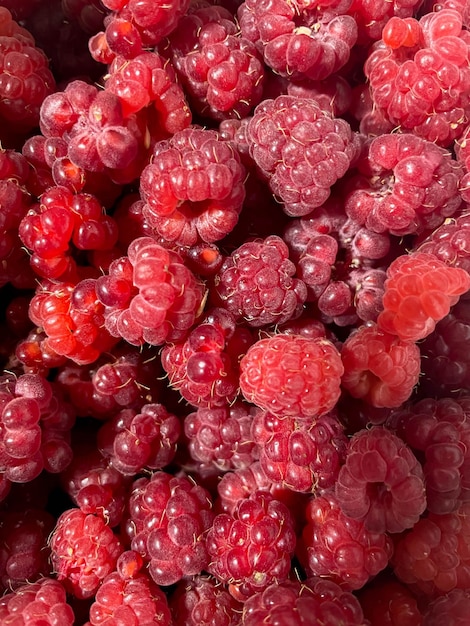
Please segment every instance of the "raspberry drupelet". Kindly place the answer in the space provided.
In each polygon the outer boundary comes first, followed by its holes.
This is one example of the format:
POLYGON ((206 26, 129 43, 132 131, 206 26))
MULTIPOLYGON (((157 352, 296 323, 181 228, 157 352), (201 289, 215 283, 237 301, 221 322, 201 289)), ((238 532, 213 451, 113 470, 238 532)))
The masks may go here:
POLYGON ((384 576, 380 576, 358 593, 358 597, 365 615, 371 626, 422 626, 422 614, 418 605, 418 600, 409 588, 397 580, 392 573, 384 576))
POLYGON ((460 589, 454 589, 448 593, 432 601, 427 608, 423 620, 423 626, 438 626, 445 623, 449 626, 466 626, 470 609, 470 594, 468 590, 460 589))

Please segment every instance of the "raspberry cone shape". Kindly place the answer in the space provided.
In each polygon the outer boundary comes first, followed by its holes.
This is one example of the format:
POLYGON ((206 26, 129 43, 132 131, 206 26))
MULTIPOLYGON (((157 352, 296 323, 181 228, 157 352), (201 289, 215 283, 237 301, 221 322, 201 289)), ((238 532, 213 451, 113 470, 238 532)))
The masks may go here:
POLYGON ((363 173, 347 183, 352 190, 346 195, 345 210, 349 217, 370 230, 380 233, 387 232, 398 236, 434 229, 441 225, 445 219, 455 214, 462 204, 459 185, 463 170, 447 151, 432 142, 409 133, 399 134, 383 134, 373 139, 367 149, 367 158, 362 167, 363 173))
POLYGON ((468 617, 470 609, 470 594, 468 590, 458 589, 454 589, 447 594, 439 598, 430 603, 424 616, 423 622, 423 626, 438 626, 445 623, 451 626, 465 626, 468 621, 468 617))
POLYGON ((80 599, 90 598, 94 596, 105 577, 114 570, 117 560, 123 549, 119 539, 101 517, 84 513, 79 509, 70 509, 60 515, 50 540, 52 565, 59 581, 62 581, 68 592, 80 599))
POLYGON ((342 425, 334 413, 329 413, 316 418, 305 418, 285 417, 281 419, 267 412, 259 410, 253 419, 252 430, 253 441, 258 445, 260 465, 268 479, 276 483, 280 483, 292 490, 302 492, 319 491, 333 487, 336 481, 340 467, 345 457, 347 441, 342 425))
POLYGON ((397 533, 414 526, 426 507, 425 485, 422 467, 411 450, 400 438, 381 426, 373 426, 371 429, 358 431, 350 440, 345 463, 340 470, 335 489, 335 493, 339 504, 345 515, 364 523, 364 527, 371 532, 380 533, 386 532, 397 533))
POLYGON ((369 585, 359 592, 358 596, 365 616, 369 621, 371 626, 422 626, 422 615, 416 598, 408 587, 399 582, 392 574, 385 577, 378 577, 369 585))
POLYGON ((299 419, 319 416, 328 412, 335 406, 340 394, 340 379, 343 372, 343 367, 338 350, 331 342, 323 338, 312 339, 297 335, 280 334, 260 340, 253 344, 240 362, 240 388, 245 399, 281 418, 291 416, 299 419))
POLYGON ((367 531, 363 522, 350 518, 343 513, 336 498, 331 492, 311 499, 307 505, 305 515, 307 521, 297 548, 297 555, 309 575, 325 577, 350 590, 360 589, 371 579, 387 566, 393 552, 393 544, 387 533, 367 531))
POLYGON ((133 345, 139 346, 146 342, 157 346, 167 341, 175 341, 183 339, 195 320, 202 305, 204 294, 204 286, 185 265, 181 256, 176 252, 167 249, 158 244, 151 237, 138 237, 129 246, 127 256, 119 258, 111 263, 108 274, 99 278, 96 283, 96 295, 104 307, 104 322, 111 335, 115 337, 121 337, 133 345))
POLYGON ((354 398, 361 398, 376 408, 391 408, 398 407, 410 397, 415 386, 418 382, 420 373, 420 350, 415 344, 402 340, 395 335, 381 330, 376 324, 370 322, 361 326, 350 334, 344 343, 341 350, 341 356, 344 368, 344 373, 342 379, 342 385, 354 398))
POLYGON ((470 287, 470 275, 462 268, 450 267, 430 253, 415 252, 408 255, 402 255, 395 259, 388 268, 383 299, 384 310, 380 313, 377 322, 380 329, 389 333, 397 335, 402 341, 417 341, 424 338, 434 331, 436 323, 447 315, 451 308, 470 287))
POLYGON ((285 505, 269 494, 262 491, 256 491, 247 499, 240 501, 232 515, 221 513, 215 517, 213 524, 207 535, 207 548, 210 559, 208 571, 220 581, 230 585, 230 591, 235 598, 242 600, 267 587, 274 582, 280 583, 288 578, 295 546, 294 522, 290 511, 285 505))
POLYGON ((183 474, 175 476, 160 471, 155 473, 150 478, 138 478, 133 485, 128 503, 129 515, 125 525, 125 531, 131 543, 131 548, 140 554, 148 564, 150 575, 157 584, 165 586, 178 582, 182 578, 199 574, 207 567, 209 559, 206 547, 206 533, 212 523, 213 517, 211 501, 207 491, 183 474))
POLYGON ((332 185, 345 175, 358 152, 359 140, 345 120, 333 117, 328 110, 323 110, 315 100, 293 96, 283 95, 273 99, 267 99, 257 106, 247 128, 247 136, 250 153, 260 171, 267 179, 272 192, 284 203, 284 211, 291 216, 299 216, 307 214, 324 203, 330 195, 332 185))
POLYGON ((463 503, 455 512, 442 515, 431 513, 425 518, 418 521, 412 529, 404 533, 396 543, 393 560, 394 572, 401 581, 422 594, 430 597, 443 595, 455 589, 469 590, 470 582, 470 552, 469 547, 470 525, 470 503, 463 503))
POLYGON ((145 203, 143 213, 146 223, 167 241, 184 246, 191 246, 201 241, 208 243, 220 240, 231 231, 237 222, 245 195, 244 185, 245 171, 237 151, 229 142, 224 141, 217 131, 191 127, 174 134, 171 140, 156 142, 151 164, 144 168, 140 181, 140 194, 145 203))
POLYGON ((281 324, 299 316, 307 296, 307 290, 304 282, 294 277, 296 269, 289 257, 289 250, 283 240, 275 234, 263 240, 248 242, 237 248, 224 262, 215 280, 217 295, 222 301, 224 306, 238 319, 243 320, 251 326, 256 327, 274 324, 281 324))
POLYGON ((43 578, 37 582, 25 584, 13 592, 3 596, 0 600, 0 620, 3 625, 11 624, 15 626, 55 626, 59 624, 63 626, 72 626, 76 623, 73 609, 67 602, 66 591, 60 582, 51 578, 43 578))

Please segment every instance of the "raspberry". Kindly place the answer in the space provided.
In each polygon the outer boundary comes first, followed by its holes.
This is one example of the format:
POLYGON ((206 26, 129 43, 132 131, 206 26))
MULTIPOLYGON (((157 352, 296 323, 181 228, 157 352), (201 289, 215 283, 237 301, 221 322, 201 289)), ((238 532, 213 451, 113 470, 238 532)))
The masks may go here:
POLYGON ((242 616, 241 626, 257 626, 261 623, 274 626, 281 619, 293 626, 307 626, 311 624, 321 624, 325 626, 337 626, 341 624, 349 626, 365 626, 363 613, 357 598, 351 593, 342 589, 332 581, 312 577, 304 581, 289 581, 278 584, 274 584, 246 600, 242 616))
POLYGON ((324 111, 316 101, 301 97, 282 95, 273 100, 267 99, 257 106, 247 128, 247 137, 251 156, 262 173, 268 180, 271 190, 284 204, 284 211, 291 216, 299 216, 307 214, 324 203, 330 195, 332 185, 345 175, 358 152, 359 140, 345 120, 333 117, 328 110, 324 111))
POLYGON ((468 590, 458 589, 454 589, 445 595, 434 600, 429 604, 423 620, 423 626, 438 626, 444 622, 450 626, 464 626, 468 620, 470 605, 470 595, 468 590))
POLYGON ((456 304, 460 296, 470 289, 470 275, 463 269, 448 266, 431 253, 416 252, 397 257, 388 268, 383 299, 384 310, 380 313, 377 321, 380 329, 396 335, 403 341, 419 341, 434 331, 436 323, 448 314, 452 305, 456 304))
POLYGON ((280 483, 292 490, 302 492, 320 491, 333 487, 338 475, 339 469, 344 460, 347 442, 342 426, 334 413, 329 413, 316 418, 305 418, 285 417, 281 419, 267 412, 259 410, 254 417, 252 427, 252 439, 258 446, 260 464, 267 478, 275 483, 280 483))
POLYGON ((242 319, 254 327, 283 323, 300 315, 307 293, 304 282, 295 277, 295 265, 290 261, 288 247, 280 237, 274 235, 262 240, 245 243, 236 249, 224 262, 215 280, 217 296, 222 300, 224 306, 238 319, 242 319))
POLYGON ((264 589, 274 582, 280 583, 287 579, 291 565, 291 560, 295 547, 294 522, 290 511, 285 505, 266 492, 256 490, 250 497, 239 502, 232 515, 221 513, 216 516, 207 535, 207 548, 210 560, 207 570, 220 581, 230 585, 229 590, 236 599, 243 600, 260 590, 264 589))
POLYGON ((3 596, 0 600, 0 621, 4 624, 11 624, 15 626, 54 626, 59 623, 63 626, 71 626, 76 623, 73 608, 67 603, 66 592, 62 584, 58 581, 51 578, 43 578, 37 582, 24 584, 13 592, 3 596))
POLYGON ((227 590, 214 579, 207 576, 201 575, 180 582, 170 599, 170 607, 172 614, 174 626, 239 626, 239 621, 243 606, 229 594, 227 590))
POLYGON ((62 581, 68 592, 81 599, 93 597, 106 576, 114 570, 118 558, 123 550, 120 541, 103 519, 91 514, 87 515, 79 509, 70 509, 61 514, 58 519, 50 540, 51 554, 51 561, 58 580, 62 581))
POLYGON ((209 243, 220 240, 231 231, 237 222, 245 195, 244 184, 245 171, 237 151, 231 144, 223 140, 218 131, 192 127, 176 133, 169 140, 157 142, 154 149, 151 164, 143 169, 140 181, 140 192, 145 204, 143 211, 145 221, 165 239, 178 245, 190 246, 202 241, 209 243))
POLYGON ((343 372, 343 368, 339 352, 331 342, 323 338, 310 339, 299 335, 286 335, 274 336, 259 340, 250 347, 240 363, 240 389, 246 400, 281 418, 289 416, 299 419, 319 416, 331 410, 338 400, 340 393, 340 379, 343 372))
POLYGON ((310 499, 305 511, 306 521, 297 550, 298 557, 309 575, 325 577, 338 583, 344 588, 352 590, 359 589, 386 567, 393 553, 393 543, 386 533, 369 531, 361 521, 350 518, 343 513, 334 494, 326 494, 310 499))
POLYGON ((409 398, 419 380, 421 360, 419 347, 414 344, 403 340, 395 335, 382 331, 374 322, 368 322, 352 332, 344 343, 341 352, 341 356, 344 368, 344 374, 342 378, 342 385, 354 398, 362 398, 373 406, 380 408, 391 408, 398 407, 409 398))
POLYGON ((363 167, 364 173, 353 178, 348 184, 351 189, 345 199, 345 210, 349 217, 370 230, 380 233, 387 232, 398 236, 433 229, 441 225, 445 219, 456 213, 462 203, 459 186, 463 171, 447 151, 432 142, 409 133, 397 134, 383 134, 373 139, 367 148, 367 158, 363 167))
POLYGON ((470 557, 469 544, 470 526, 469 521, 470 503, 463 503, 455 512, 442 515, 431 513, 425 518, 418 521, 412 529, 403 534, 396 543, 394 556, 392 561, 396 575, 401 581, 429 597, 443 595, 455 589, 469 590, 470 582, 470 557))
POLYGON ((335 486, 335 493, 339 504, 344 514, 364 523, 364 527, 371 532, 381 533, 383 532, 398 533, 408 528, 412 528, 426 508, 425 486, 422 467, 411 450, 400 438, 381 426, 373 426, 371 429, 358 431, 350 440, 344 465, 340 469, 338 479, 335 486))
POLYGON ((371 3, 366 0, 353 0, 352 4, 347 13, 353 15, 356 21, 358 29, 358 43, 367 44, 372 41, 380 40, 385 26, 392 17, 405 18, 412 17, 422 4, 422 0, 394 0, 390 2, 383 0, 377 2, 371 3))
POLYGON ((378 578, 370 585, 360 591, 358 596, 366 618, 370 621, 371 626, 422 626, 422 615, 415 597, 411 592, 408 587, 398 582, 396 578, 390 575, 382 579, 378 578))
POLYGON ((212 522, 211 500, 207 491, 183 474, 173 476, 161 470, 152 474, 151 478, 138 478, 133 484, 128 503, 129 516, 125 523, 125 531, 131 543, 131 548, 140 554, 148 564, 149 571, 152 578, 158 585, 166 586, 177 582, 183 578, 199 574, 206 569, 209 561, 206 546, 206 533, 212 522))
POLYGON ((461 502, 470 500, 470 418, 470 397, 463 396, 457 399, 443 398, 438 400, 424 399, 407 407, 392 413, 387 424, 412 448, 416 455, 421 455, 426 487, 427 508, 431 513, 444 514, 456 510, 461 502))
POLYGON ((468 252, 470 241, 470 213, 465 209, 461 214, 445 220, 443 224, 425 237, 416 247, 416 251, 434 255, 440 260, 453 267, 458 267, 464 269, 470 274, 470 256, 468 252))

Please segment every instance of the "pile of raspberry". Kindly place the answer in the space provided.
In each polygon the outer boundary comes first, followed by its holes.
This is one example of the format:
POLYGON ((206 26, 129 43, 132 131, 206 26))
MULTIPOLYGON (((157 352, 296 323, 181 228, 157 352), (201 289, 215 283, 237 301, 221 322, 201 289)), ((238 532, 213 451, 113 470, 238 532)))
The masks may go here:
POLYGON ((0 0, 0 623, 14 626, 281 626, 469 626, 470 597, 470 3, 463 0, 75 0, 0 0))

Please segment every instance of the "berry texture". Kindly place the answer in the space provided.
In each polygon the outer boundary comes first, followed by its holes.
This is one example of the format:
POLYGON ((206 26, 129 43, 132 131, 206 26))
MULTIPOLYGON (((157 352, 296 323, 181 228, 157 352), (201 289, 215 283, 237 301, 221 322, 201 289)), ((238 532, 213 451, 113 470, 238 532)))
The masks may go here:
POLYGON ((260 340, 253 344, 240 362, 240 388, 245 399, 281 418, 291 416, 299 419, 319 416, 331 410, 340 396, 340 380, 343 373, 343 367, 338 350, 329 340, 321 338, 311 339, 297 335, 284 335, 280 334, 260 340))
POLYGON ((464 626, 468 618, 468 612, 470 608, 470 596, 468 590, 454 589, 447 594, 437 599, 430 603, 423 619, 423 626, 437 626, 445 622, 451 626, 464 626))
POLYGON ((408 587, 401 583, 393 576, 385 576, 387 577, 377 579, 370 585, 359 592, 359 599, 364 612, 365 617, 370 621, 371 626, 422 626, 422 614, 419 608, 417 599, 409 589, 408 587))
POLYGON ((379 533, 385 532, 398 533, 415 525, 426 508, 426 500, 424 479, 422 467, 411 450, 400 438, 381 426, 375 426, 368 430, 358 431, 350 440, 345 462, 340 470, 335 492, 339 504, 344 514, 356 520, 364 522, 364 527, 369 531, 379 533))

